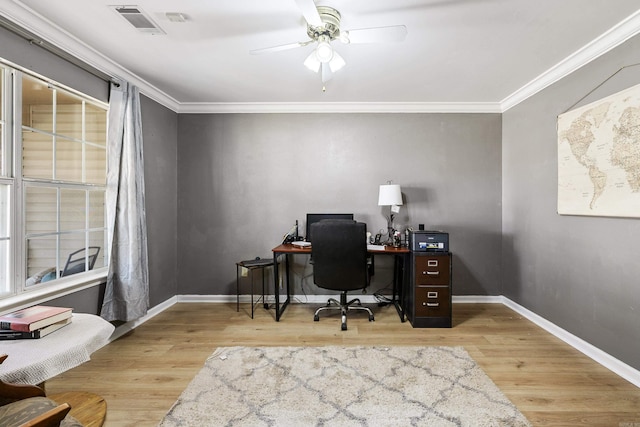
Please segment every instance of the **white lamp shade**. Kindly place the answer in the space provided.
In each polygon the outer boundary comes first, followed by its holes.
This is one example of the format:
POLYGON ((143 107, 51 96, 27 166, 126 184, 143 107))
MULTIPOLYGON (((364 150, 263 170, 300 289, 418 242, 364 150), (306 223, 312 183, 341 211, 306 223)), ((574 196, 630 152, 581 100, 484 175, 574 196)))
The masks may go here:
POLYGON ((389 206, 398 205, 398 206, 403 204, 401 190, 400 185, 392 184, 387 184, 385 185, 380 185, 378 205, 381 206, 389 206))

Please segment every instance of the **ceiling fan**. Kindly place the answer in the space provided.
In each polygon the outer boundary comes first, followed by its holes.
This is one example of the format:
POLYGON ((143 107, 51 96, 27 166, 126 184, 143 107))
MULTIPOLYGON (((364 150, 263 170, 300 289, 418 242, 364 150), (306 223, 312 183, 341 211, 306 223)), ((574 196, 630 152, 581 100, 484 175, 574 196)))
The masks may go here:
POLYGON ((405 39, 407 32, 406 26, 402 25, 346 30, 340 28, 341 15, 339 11, 330 6, 316 5, 314 0, 295 0, 307 24, 307 34, 310 40, 253 50, 249 53, 258 54, 281 51, 305 46, 315 43, 316 47, 303 62, 305 66, 316 73, 321 72, 322 82, 326 82, 331 78, 333 73, 343 68, 346 64, 344 60, 333 48, 331 44, 336 39, 346 44, 355 43, 368 43, 399 42, 405 39))

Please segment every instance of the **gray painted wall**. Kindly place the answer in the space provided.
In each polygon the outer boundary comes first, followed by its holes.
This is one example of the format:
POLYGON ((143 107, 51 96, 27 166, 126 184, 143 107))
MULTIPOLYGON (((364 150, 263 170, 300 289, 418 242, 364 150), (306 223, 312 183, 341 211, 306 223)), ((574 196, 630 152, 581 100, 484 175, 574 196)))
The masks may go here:
POLYGON ((144 148, 145 190, 145 199, 147 223, 150 291, 150 306, 152 307, 178 294, 177 277, 177 181, 177 142, 178 114, 141 95, 141 105, 144 148))
MULTIPOLYGON (((403 227, 424 223, 426 228, 449 231, 454 260, 454 294, 459 295, 501 295, 501 257, 501 116, 497 114, 243 114, 181 115, 178 119, 178 278, 179 294, 235 294, 235 262, 255 257, 270 257, 272 250, 297 220, 304 235, 306 213, 335 212, 354 213, 356 219, 365 222, 373 232, 386 227, 387 208, 377 206, 378 186, 390 180, 402 186, 405 202, 395 222, 403 227)), ((307 257, 301 256, 295 259, 295 294, 324 293, 313 285, 307 257)), ((391 283, 391 260, 378 256, 372 292, 391 283)))
MULTIPOLYGON (((520 304, 635 368, 640 368, 640 219, 564 216, 557 215, 557 115, 563 112, 625 65, 640 62, 640 37, 636 37, 505 113, 503 117, 503 276, 504 294, 520 304)), ((583 105, 640 83, 640 67, 634 67, 621 72, 578 105, 583 105)))

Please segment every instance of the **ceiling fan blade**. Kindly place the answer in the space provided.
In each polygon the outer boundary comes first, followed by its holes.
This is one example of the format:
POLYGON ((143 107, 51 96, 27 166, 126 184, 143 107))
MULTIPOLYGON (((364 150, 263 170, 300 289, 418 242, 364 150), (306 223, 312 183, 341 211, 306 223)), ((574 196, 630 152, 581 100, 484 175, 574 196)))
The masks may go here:
POLYGON ((347 38, 349 43, 375 43, 396 42, 400 42, 404 40, 407 34, 407 28, 403 25, 396 25, 398 26, 376 27, 372 28, 356 29, 347 31, 347 38))
POLYGON ((312 26, 319 26, 324 25, 319 14, 316 6, 314 0, 295 0, 298 7, 301 11, 307 23, 312 26))
POLYGON ((312 40, 305 42, 299 42, 282 45, 252 50, 251 49, 250 54, 255 55, 266 53, 276 52, 305 46, 313 42, 312 40))

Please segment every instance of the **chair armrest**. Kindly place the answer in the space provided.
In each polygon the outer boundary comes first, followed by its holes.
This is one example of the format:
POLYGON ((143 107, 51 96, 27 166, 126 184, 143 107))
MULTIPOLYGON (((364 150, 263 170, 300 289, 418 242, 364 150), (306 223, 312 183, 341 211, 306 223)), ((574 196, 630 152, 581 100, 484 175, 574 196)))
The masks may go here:
MULTIPOLYGON (((0 380, 0 403, 11 401, 21 400, 27 398, 34 397, 45 396, 45 391, 41 388, 35 385, 21 384, 12 384, 6 383, 0 380)), ((8 357, 5 353, 0 356, 0 365, 8 357)))
POLYGON ((70 404, 64 403, 44 413, 21 425, 20 427, 58 427, 62 421, 66 416, 71 409, 70 404))
POLYGON ((23 384, 11 384, 5 383, 0 380, 0 400, 5 401, 9 400, 10 401, 20 400, 32 397, 45 397, 45 391, 41 388, 37 386, 33 385, 23 384))

